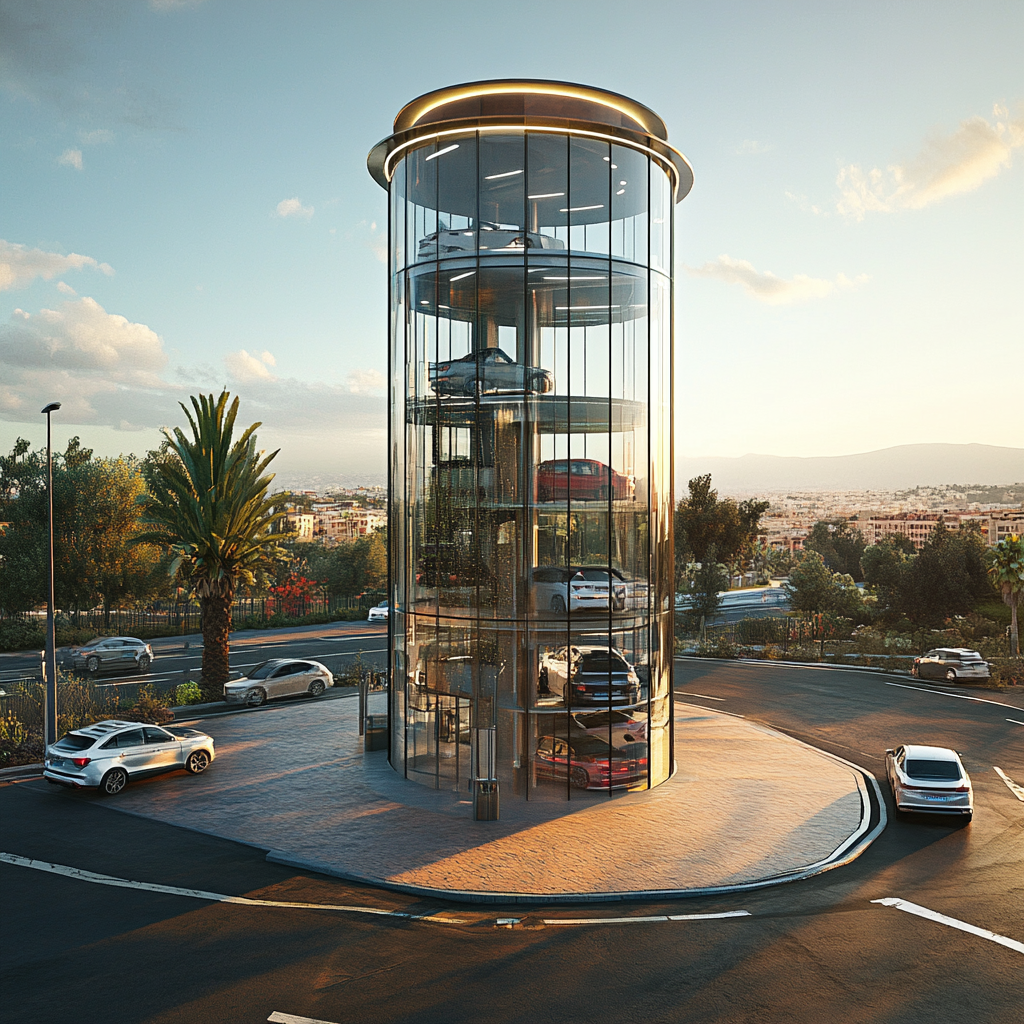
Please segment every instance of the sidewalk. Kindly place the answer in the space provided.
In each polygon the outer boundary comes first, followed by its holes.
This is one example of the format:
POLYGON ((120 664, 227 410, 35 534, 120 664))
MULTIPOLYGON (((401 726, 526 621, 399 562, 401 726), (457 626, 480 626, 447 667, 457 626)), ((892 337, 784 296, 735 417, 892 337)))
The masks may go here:
MULTIPOLYGON (((429 790, 394 773, 382 752, 363 753, 357 731, 357 701, 340 700, 323 703, 299 703, 264 714, 232 716, 197 723, 217 741, 217 759, 207 774, 194 778, 179 776, 134 783, 108 806, 268 849, 271 860, 390 888, 471 900, 592 900, 656 894, 673 895, 722 887, 756 884, 820 867, 856 833, 866 832, 867 785, 860 773, 817 750, 746 721, 685 704, 677 704, 677 774, 650 792, 575 800, 504 800, 498 822, 474 822, 468 793, 429 790)), ((383 708, 383 694, 371 695, 369 712, 383 708)))

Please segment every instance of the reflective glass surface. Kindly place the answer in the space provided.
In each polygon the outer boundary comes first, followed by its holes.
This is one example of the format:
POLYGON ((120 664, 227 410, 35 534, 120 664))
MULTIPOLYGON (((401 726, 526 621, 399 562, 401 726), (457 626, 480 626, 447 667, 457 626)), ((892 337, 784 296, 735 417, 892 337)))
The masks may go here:
POLYGON ((498 778, 504 799, 598 799, 617 790, 646 788, 666 780, 672 769, 671 679, 671 185, 666 169, 654 154, 594 138, 547 132, 513 131, 446 136, 405 152, 391 180, 391 304, 392 670, 391 761, 409 777, 439 788, 468 792, 473 778, 498 778))

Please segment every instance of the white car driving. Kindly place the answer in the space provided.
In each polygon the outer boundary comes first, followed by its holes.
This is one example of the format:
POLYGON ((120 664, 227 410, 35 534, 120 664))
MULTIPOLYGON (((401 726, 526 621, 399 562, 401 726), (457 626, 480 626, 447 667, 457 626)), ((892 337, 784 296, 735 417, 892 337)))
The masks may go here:
POLYGON ((970 778, 957 752, 948 748, 920 745, 904 745, 886 751, 886 774, 893 793, 897 812, 918 812, 956 815, 969 820, 973 815, 973 790, 970 778))
POLYGON ((270 699, 300 694, 317 697, 323 694, 326 688, 333 685, 333 675, 324 665, 316 661, 295 659, 271 659, 260 664, 244 677, 227 683, 224 687, 224 700, 229 703, 243 703, 253 707, 260 706, 270 699))

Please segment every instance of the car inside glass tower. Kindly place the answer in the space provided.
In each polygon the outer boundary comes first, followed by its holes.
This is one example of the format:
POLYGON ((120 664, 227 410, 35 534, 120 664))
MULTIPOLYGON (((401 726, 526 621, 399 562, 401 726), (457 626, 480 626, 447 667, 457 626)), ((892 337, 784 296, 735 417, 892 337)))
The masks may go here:
POLYGON ((474 779, 498 779, 503 799, 598 799, 623 789, 645 789, 666 780, 672 769, 671 359, 673 166, 652 148, 597 132, 483 125, 412 140, 389 154, 391 315, 391 763, 407 777, 438 788, 468 791, 474 779))

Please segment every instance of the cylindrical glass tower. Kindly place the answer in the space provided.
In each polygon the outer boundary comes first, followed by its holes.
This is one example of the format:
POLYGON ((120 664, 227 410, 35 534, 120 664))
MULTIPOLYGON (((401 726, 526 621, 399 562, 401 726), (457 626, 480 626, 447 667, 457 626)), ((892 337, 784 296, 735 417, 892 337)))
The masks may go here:
POLYGON ((372 149, 370 173, 389 192, 390 284, 390 763, 405 776, 430 786, 469 792, 475 779, 497 779, 502 799, 597 799, 620 789, 645 789, 668 779, 674 762, 671 701, 673 589, 672 515, 673 209, 693 184, 690 166, 667 142, 664 123, 648 108, 610 92, 554 82, 502 81, 455 87, 424 95, 399 112, 392 135, 372 149))

